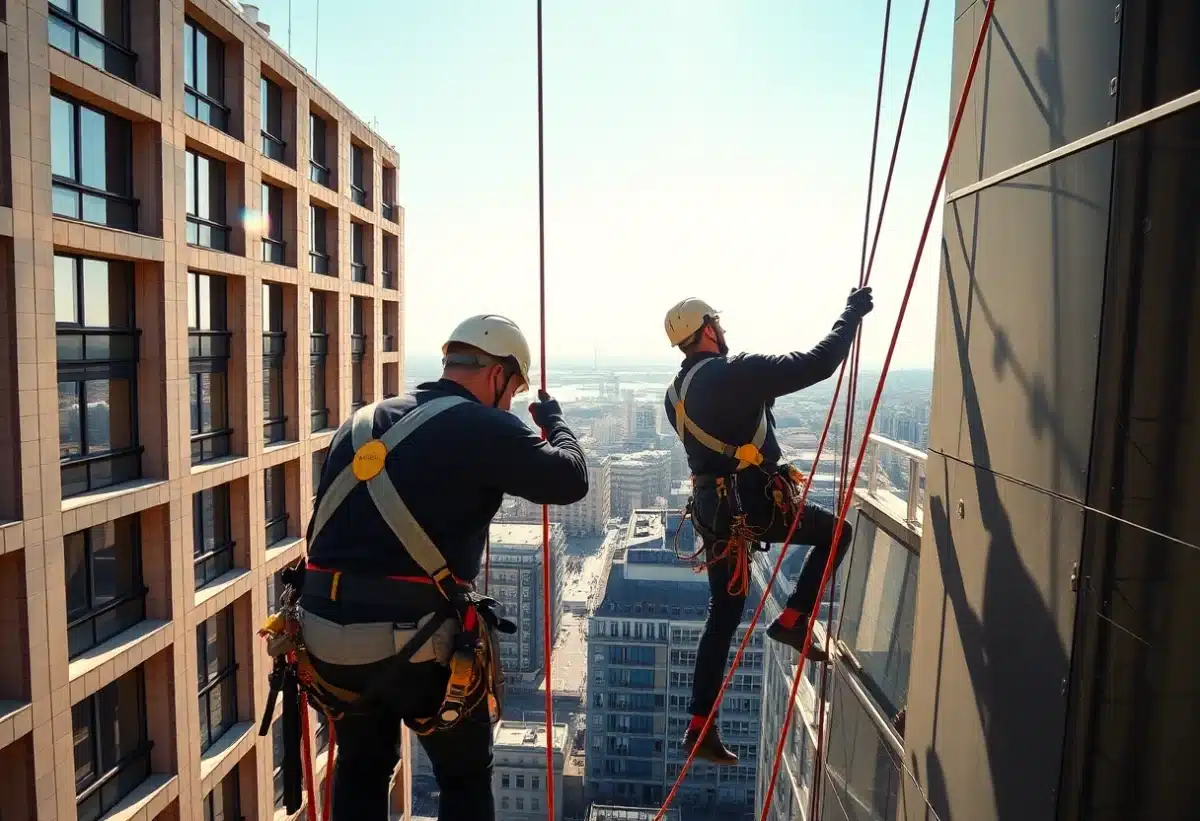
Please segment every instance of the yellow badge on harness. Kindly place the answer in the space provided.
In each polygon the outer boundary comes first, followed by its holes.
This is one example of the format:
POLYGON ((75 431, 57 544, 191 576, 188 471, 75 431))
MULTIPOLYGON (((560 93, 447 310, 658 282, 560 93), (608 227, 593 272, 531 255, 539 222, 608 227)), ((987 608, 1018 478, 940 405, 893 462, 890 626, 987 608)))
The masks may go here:
POLYGON ((364 482, 374 478, 383 470, 387 453, 387 449, 383 442, 376 440, 372 440, 365 443, 355 452, 352 464, 352 472, 357 479, 364 482))

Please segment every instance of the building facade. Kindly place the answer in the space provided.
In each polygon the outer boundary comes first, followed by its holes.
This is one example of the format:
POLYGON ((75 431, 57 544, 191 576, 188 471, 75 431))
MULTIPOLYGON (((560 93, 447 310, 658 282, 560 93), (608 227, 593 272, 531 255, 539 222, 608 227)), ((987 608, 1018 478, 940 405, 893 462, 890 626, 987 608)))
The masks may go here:
POLYGON ((671 477, 671 457, 669 451, 649 450, 635 453, 612 454, 610 463, 611 503, 612 515, 624 518, 629 517, 635 508, 652 507, 659 498, 665 499, 669 496, 671 477))
POLYGON ((278 569, 302 556, 315 480, 334 430, 357 405, 377 399, 400 380, 404 217, 396 201, 398 154, 272 42, 265 27, 222 0, 106 2, 99 18, 91 5, 9 0, 2 23, 0 181, 0 567, 0 616, 6 660, 0 675, 0 817, 32 820, 272 818, 279 806, 277 731, 259 738, 256 723, 266 703, 268 659, 254 632, 267 614, 278 569))
POLYGON ((517 631, 511 635, 500 635, 500 649, 510 686, 520 689, 522 683, 531 683, 543 668, 544 648, 547 641, 553 644, 562 615, 562 577, 566 539, 561 524, 552 523, 550 528, 551 578, 551 623, 546 626, 543 609, 543 537, 541 524, 494 522, 490 529, 490 556, 487 575, 476 580, 477 587, 504 604, 507 617, 517 624, 517 631))
MULTIPOLYGON (((494 730, 494 756, 493 791, 498 818, 526 821, 540 821, 547 818, 547 766, 546 757, 547 735, 545 723, 501 720, 494 730)), ((554 769, 555 821, 561 821, 563 814, 563 768, 569 742, 567 724, 552 724, 553 739, 551 743, 554 769)))
MULTIPOLYGON (((686 759, 679 746, 687 726, 696 649, 707 611, 709 590, 705 576, 680 563, 672 549, 680 516, 659 510, 637 510, 630 520, 623 545, 616 549, 600 596, 588 619, 587 750, 586 783, 589 801, 646 807, 660 806, 686 759)), ((739 818, 753 816, 758 745, 765 629, 757 629, 721 705, 720 726, 724 741, 742 758, 738 766, 720 767, 695 762, 675 801, 687 818, 739 818)), ((689 524, 681 535, 680 552, 695 549, 689 524)), ((742 641, 744 626, 734 641, 742 641)))

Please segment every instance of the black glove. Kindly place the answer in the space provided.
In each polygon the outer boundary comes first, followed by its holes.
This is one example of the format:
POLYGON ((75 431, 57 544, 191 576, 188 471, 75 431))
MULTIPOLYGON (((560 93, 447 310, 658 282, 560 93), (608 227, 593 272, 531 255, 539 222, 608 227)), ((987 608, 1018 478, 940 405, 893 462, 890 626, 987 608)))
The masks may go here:
POLYGON ((849 297, 847 301, 847 310, 853 313, 860 318, 864 317, 873 310, 873 305, 872 290, 870 286, 852 289, 849 297))
POLYGON ((529 412, 535 423, 541 429, 548 430, 555 421, 561 420, 562 416, 561 406, 543 390, 538 390, 538 401, 529 404, 529 412))

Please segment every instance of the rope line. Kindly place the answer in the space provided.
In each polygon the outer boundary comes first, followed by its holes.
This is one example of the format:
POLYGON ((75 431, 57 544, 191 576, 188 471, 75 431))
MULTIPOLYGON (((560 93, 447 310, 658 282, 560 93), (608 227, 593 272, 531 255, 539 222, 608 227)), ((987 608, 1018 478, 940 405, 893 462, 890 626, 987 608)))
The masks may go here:
MULTIPOLYGON (((552 579, 551 564, 549 506, 542 505, 543 566, 542 570, 543 640, 545 680, 546 768, 546 805, 548 821, 555 821, 553 714, 552 642, 553 628, 550 588, 552 579)), ((547 340, 546 317, 544 144, 543 63, 543 27, 542 0, 537 0, 537 107, 538 129, 538 182, 539 296, 540 387, 543 394, 547 389, 547 340)), ((542 428, 541 437, 546 439, 546 431, 542 428)))
MULTIPOLYGON (((873 425, 916 278, 938 204, 980 58, 994 14, 995 0, 986 3, 986 10, 960 97, 941 166, 933 191, 902 301, 876 389, 868 412, 864 432, 850 480, 849 489, 842 501, 832 543, 837 544, 843 531, 852 498, 852 490, 858 479, 870 439, 870 431, 873 425)), ((784 725, 776 750, 771 779, 764 797, 764 819, 770 803, 780 767, 784 742, 794 708, 796 690, 800 676, 796 675, 786 709, 784 725)), ((823 574, 820 590, 824 591, 829 582, 837 552, 831 549, 823 574)), ((816 613, 816 607, 810 615, 807 629, 808 635, 799 662, 801 669, 807 657, 816 613)))

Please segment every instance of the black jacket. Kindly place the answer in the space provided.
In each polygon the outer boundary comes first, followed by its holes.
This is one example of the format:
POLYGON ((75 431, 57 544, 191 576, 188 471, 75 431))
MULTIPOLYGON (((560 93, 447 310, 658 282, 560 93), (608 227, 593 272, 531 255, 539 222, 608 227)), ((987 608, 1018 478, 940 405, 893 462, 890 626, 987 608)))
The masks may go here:
MULTIPOLYGON (((692 380, 685 401, 688 416, 705 432, 730 445, 737 446, 751 442, 763 409, 767 412, 768 429, 762 449, 764 468, 778 464, 781 454, 776 435, 772 407, 775 398, 793 393, 829 378, 847 356, 861 319, 848 309, 839 318, 826 338, 810 351, 779 355, 739 354, 728 358, 709 353, 692 355, 685 359, 674 381, 677 391, 689 369, 702 358, 718 358, 700 370, 692 380)), ((736 470, 737 461, 707 448, 690 435, 684 441, 689 467, 693 475, 710 476, 730 475, 736 470)), ((675 427, 675 409, 668 398, 665 403, 668 420, 675 427)))
MULTIPOLYGON (((580 501, 589 490, 585 455, 561 416, 549 420, 546 442, 513 414, 481 404, 470 392, 448 379, 420 385, 414 393, 382 401, 376 408, 374 434, 378 436, 416 406, 449 394, 469 399, 433 417, 391 451, 385 464, 393 483, 415 518, 444 555, 453 574, 461 580, 472 581, 479 572, 489 525, 505 494, 522 497, 536 503, 565 505, 580 501)), ((365 485, 354 488, 308 549, 309 562, 324 569, 384 576, 425 576, 423 570, 412 560, 378 513, 365 485)), ((351 423, 348 419, 333 437, 316 496, 318 506, 330 483, 352 460, 351 423)))

